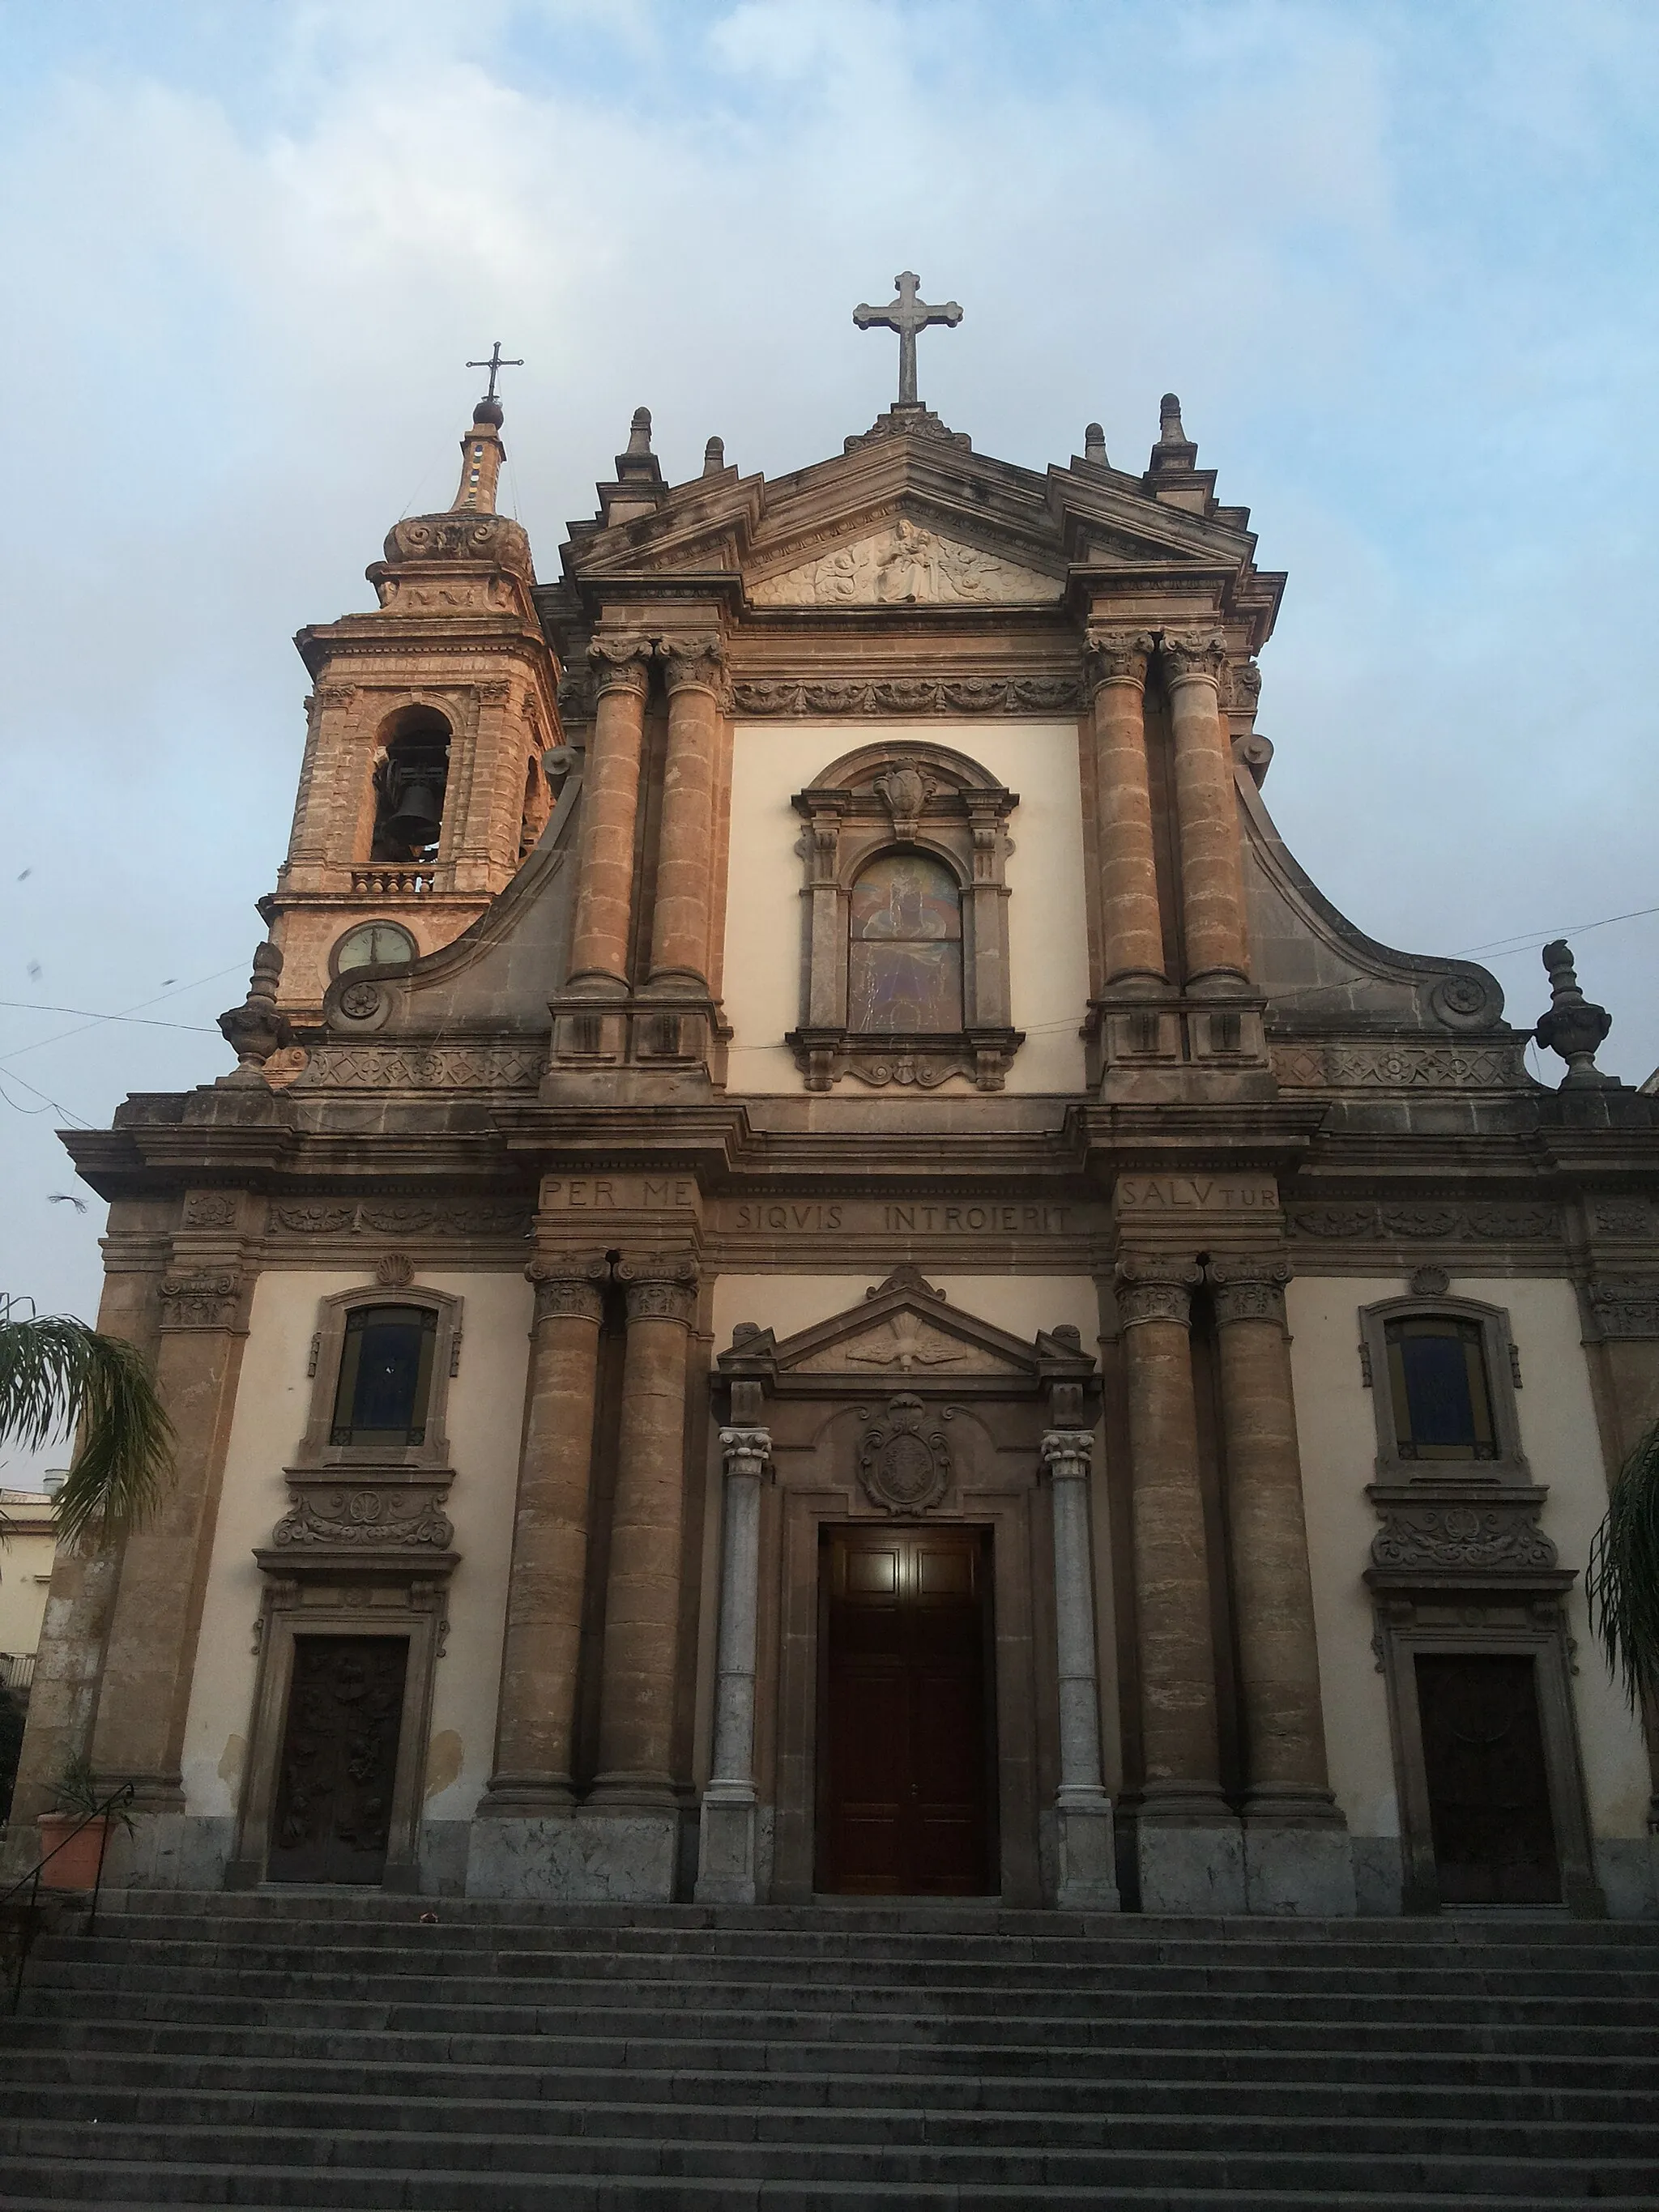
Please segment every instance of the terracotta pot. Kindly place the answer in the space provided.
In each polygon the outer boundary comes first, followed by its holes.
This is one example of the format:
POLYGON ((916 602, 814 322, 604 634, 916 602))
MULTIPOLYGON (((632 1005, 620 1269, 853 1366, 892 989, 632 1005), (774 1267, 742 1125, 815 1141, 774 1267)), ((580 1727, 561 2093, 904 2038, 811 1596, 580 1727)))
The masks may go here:
POLYGON ((82 1817, 78 1814, 42 1814, 38 1820, 42 1856, 56 1852, 40 1869, 41 1887, 90 1892, 98 1881, 100 1855, 109 1825, 106 1816, 89 1820, 64 1844, 82 1817))

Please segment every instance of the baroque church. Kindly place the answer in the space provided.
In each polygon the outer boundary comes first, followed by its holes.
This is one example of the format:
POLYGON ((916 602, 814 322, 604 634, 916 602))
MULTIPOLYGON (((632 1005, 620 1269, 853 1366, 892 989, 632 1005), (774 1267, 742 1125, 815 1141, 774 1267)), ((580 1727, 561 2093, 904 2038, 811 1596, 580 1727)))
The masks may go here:
POLYGON ((700 477, 666 483, 645 410, 547 576, 495 497, 504 449, 495 353, 448 510, 396 523, 368 574, 378 605, 299 634, 312 686, 292 832, 246 1001, 222 1020, 240 1065, 200 1090, 130 1097, 108 1129, 64 1139, 110 1212, 101 1323, 150 1354, 178 1435, 177 1480, 125 1548, 65 1552, 56 1568, 14 1819, 33 1819, 70 1755, 137 1792, 118 1880, 188 1889, 325 1883, 523 1899, 794 1903, 817 1897, 999 1898, 1012 1905, 1306 1916, 1520 1905, 1632 1917, 1658 1911, 1650 1755, 1589 1636, 1583 1579, 1610 1474, 1659 1407, 1659 1103, 1596 1069, 1606 1022, 1553 945, 1536 997, 1565 1078, 1541 1085, 1488 972, 1376 944, 1323 898, 1273 828, 1256 705, 1282 588, 1166 396, 1146 466, 1115 464, 1093 424, 1080 454, 1040 471, 981 456, 915 396, 917 333, 961 312, 927 306, 908 273, 893 303, 856 316, 899 334, 899 400, 835 455, 769 483, 708 447, 700 477))

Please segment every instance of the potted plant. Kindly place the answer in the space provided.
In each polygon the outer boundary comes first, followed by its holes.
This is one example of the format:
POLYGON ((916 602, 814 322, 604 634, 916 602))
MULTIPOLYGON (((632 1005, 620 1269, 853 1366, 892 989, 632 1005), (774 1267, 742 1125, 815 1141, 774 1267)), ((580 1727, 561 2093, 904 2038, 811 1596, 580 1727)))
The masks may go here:
POLYGON ((118 1824, 131 1834, 134 1824, 125 1804, 118 1804, 103 1813, 98 1811, 103 1796, 84 1758, 76 1757, 67 1761, 55 1786, 56 1810, 38 1816, 43 1864, 40 1874, 41 1887, 88 1892, 97 1886, 101 1860, 112 1824, 118 1824))

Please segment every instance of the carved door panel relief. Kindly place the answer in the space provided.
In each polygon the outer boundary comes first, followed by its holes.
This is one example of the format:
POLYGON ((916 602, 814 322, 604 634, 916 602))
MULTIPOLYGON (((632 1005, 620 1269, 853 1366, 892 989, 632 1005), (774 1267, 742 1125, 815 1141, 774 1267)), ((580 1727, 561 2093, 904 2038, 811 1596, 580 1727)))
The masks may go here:
POLYGON ((405 1638, 301 1635, 295 1639, 292 1680, 283 1737, 268 1869, 271 1881, 353 1884, 378 1884, 386 1867, 409 1647, 405 1638))
POLYGON ((994 1747, 989 1710, 990 1546, 986 1531, 888 1527, 833 1531, 823 1548, 823 1618, 818 1888, 840 1893, 907 1895, 984 1893, 995 1888, 993 1823, 994 1747))
POLYGON ((1415 1671, 1437 1873, 1442 1901, 1448 1905, 1513 1905, 1558 1903, 1563 1894, 1539 1707, 1535 1661, 1526 1654, 1417 1654, 1415 1671))

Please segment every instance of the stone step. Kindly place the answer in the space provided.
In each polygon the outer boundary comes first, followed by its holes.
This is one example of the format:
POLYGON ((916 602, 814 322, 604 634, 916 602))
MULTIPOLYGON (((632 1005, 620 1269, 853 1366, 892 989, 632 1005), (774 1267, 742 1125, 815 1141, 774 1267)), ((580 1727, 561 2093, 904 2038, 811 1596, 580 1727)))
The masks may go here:
POLYGON ((317 2026, 214 2025, 180 2021, 170 2006, 152 2020, 52 2015, 30 2008, 0 2035, 0 2053, 24 2045, 56 2053, 84 2051, 151 2053, 170 2059, 230 2052, 264 2067, 289 2058, 342 2065, 433 2063, 493 2069, 511 2066, 763 2075, 785 2081, 817 2076, 829 2083, 874 2069, 888 2080, 913 2075, 937 2082, 993 2075, 1093 2081, 1104 2072, 1159 2079, 1188 2068, 1194 2079, 1273 2084, 1291 2069, 1298 2080, 1519 2087, 1565 2082, 1607 2087, 1638 2096, 1659 2095, 1659 2047, 1644 2036, 1631 2055, 1609 2055, 1547 2037, 1500 2053, 1487 2030, 1466 2049, 1452 2050, 1443 2034, 1431 2049, 1416 2038, 1391 2045, 1368 2039, 1340 2048, 1316 2027, 1240 2046, 1192 2036, 1074 2048, 1046 2044, 983 2045, 798 2040, 774 2045, 638 2035, 602 2047, 591 2038, 494 2033, 427 2033, 346 2027, 330 2019, 317 2026))
MULTIPOLYGON (((1425 2191, 1453 2197, 1476 2193, 1651 2197, 1659 2190, 1659 2159, 1439 2154, 1416 2148, 1402 2152, 1183 2148, 1074 2149, 1041 2145, 1012 2148, 733 2140, 629 2135, 479 2136, 353 2127, 326 2131, 249 2124, 222 2130, 171 2125, 153 2129, 112 2123, 98 2128, 100 2157, 122 2164, 222 2160, 241 2172, 310 2167, 325 2175, 339 2165, 404 2178, 465 2172, 469 2193, 486 2176, 633 2176, 743 2180, 930 2183, 1005 2189, 1060 2185, 1075 2190, 1154 2187, 1425 2191)), ((7 2167, 84 2154, 88 2129, 43 2120, 0 2120, 0 2154, 7 2167)))

